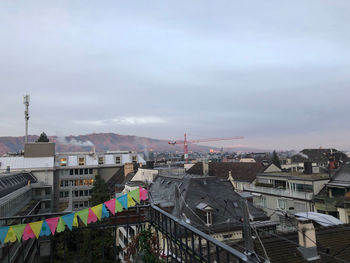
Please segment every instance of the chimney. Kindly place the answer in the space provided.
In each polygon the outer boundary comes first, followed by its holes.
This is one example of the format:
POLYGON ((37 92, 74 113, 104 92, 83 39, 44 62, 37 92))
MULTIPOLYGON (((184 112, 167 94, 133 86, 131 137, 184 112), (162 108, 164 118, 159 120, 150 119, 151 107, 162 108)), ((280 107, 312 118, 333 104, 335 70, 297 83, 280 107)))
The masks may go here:
POLYGON ((314 226, 311 220, 298 220, 298 235, 299 247, 297 248, 301 253, 305 260, 310 261, 316 260, 320 259, 320 256, 318 255, 316 243, 316 234, 314 226))
POLYGON ((207 161, 203 161, 203 176, 208 176, 209 174, 209 165, 207 161))

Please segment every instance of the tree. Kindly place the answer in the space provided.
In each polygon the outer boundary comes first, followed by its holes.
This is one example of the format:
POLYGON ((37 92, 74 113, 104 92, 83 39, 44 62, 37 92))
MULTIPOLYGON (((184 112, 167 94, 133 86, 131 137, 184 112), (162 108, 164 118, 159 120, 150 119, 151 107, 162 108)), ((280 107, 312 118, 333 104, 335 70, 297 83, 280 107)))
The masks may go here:
POLYGON ((281 163, 279 158, 275 150, 274 149, 272 159, 272 163, 277 166, 277 167, 281 169, 281 163))
MULTIPOLYGON (((94 223, 84 228, 84 225, 79 218, 79 228, 73 228, 73 231, 65 231, 54 236, 55 262, 61 262, 65 259, 72 259, 68 262, 101 262, 102 257, 104 262, 109 263, 116 262, 120 262, 118 256, 122 249, 121 247, 116 245, 116 227, 112 225, 108 219, 94 223)), ((105 182, 100 175, 96 175, 90 200, 90 206, 98 205, 106 201, 110 198, 109 190, 105 182)))
POLYGON ((92 193, 90 201, 91 206, 97 205, 102 203, 110 199, 109 189, 106 183, 102 178, 100 175, 96 175, 92 190, 92 193))
POLYGON ((36 142, 49 142, 49 140, 46 134, 44 133, 46 132, 42 132, 40 135, 40 136, 36 142))

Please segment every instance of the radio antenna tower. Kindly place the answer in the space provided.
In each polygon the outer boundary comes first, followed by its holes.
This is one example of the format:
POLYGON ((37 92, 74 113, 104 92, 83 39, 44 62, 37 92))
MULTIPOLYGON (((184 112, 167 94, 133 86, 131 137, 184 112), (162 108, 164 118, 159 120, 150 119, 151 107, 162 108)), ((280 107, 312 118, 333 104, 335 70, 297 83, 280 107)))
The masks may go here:
POLYGON ((25 117, 25 143, 29 142, 28 141, 28 127, 29 113, 29 109, 30 97, 27 93, 27 95, 23 96, 23 103, 25 106, 25 113, 24 111, 25 117))

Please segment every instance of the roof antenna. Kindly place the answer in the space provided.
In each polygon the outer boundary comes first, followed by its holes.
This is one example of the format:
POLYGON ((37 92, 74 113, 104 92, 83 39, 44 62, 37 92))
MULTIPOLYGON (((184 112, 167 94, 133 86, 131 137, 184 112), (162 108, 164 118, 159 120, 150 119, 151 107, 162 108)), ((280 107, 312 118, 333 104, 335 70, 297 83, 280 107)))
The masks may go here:
POLYGON ((30 99, 30 95, 26 94, 28 95, 23 96, 23 103, 25 106, 25 113, 24 111, 25 117, 25 143, 29 142, 28 141, 28 128, 29 112, 29 107, 30 99))

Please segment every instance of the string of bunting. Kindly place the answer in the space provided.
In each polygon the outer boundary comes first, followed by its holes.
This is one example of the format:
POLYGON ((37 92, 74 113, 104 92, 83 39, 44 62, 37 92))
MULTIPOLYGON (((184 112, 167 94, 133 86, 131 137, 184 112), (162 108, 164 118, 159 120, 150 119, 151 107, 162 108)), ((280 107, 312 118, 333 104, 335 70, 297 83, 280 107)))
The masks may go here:
POLYGON ((114 215, 119 212, 134 206, 142 200, 147 200, 147 190, 140 187, 139 188, 129 192, 128 193, 100 204, 93 207, 84 209, 79 211, 68 214, 62 216, 25 224, 20 224, 9 226, 0 226, 0 242, 3 244, 10 242, 22 241, 20 239, 26 240, 43 236, 48 236, 65 231, 66 225, 70 231, 74 227, 79 227, 78 218, 86 225, 99 221, 110 216, 108 210, 114 215))

